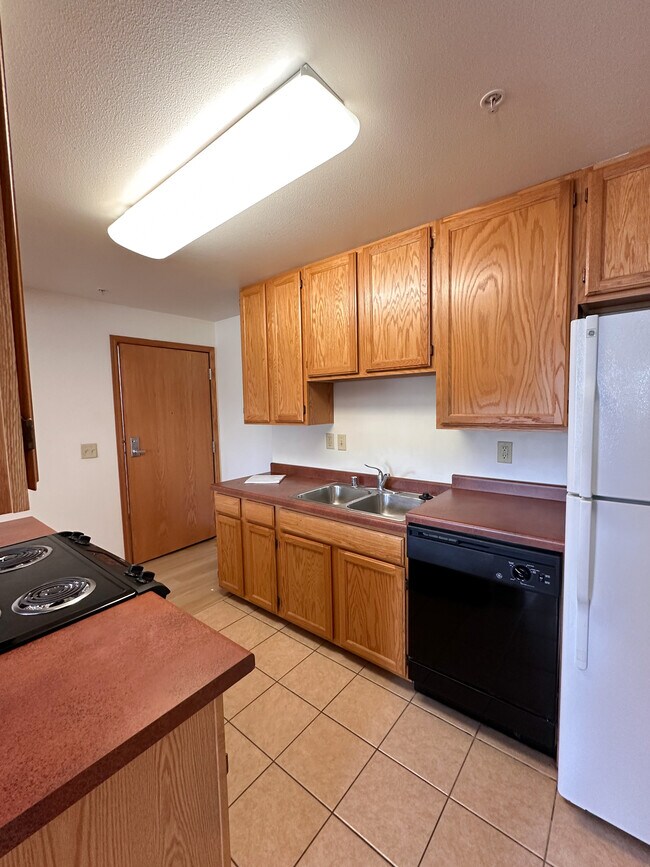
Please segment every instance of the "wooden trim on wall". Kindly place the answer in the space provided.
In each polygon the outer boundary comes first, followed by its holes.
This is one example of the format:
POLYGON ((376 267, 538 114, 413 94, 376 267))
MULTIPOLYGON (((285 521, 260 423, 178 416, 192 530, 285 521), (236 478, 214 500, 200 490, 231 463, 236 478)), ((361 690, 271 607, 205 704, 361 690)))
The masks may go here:
MULTIPOLYGON (((118 453, 118 471, 125 556, 126 560, 132 560, 133 552, 128 490, 128 481, 125 446, 125 435, 123 427, 119 357, 119 344, 131 344, 206 353, 209 357, 209 363, 212 374, 210 382, 212 433, 215 449, 213 456, 214 483, 220 482, 220 456, 216 383, 216 357, 215 348, 211 346, 180 343, 160 340, 114 335, 110 335, 111 364, 116 441, 118 453)), ((206 480, 206 484, 211 484, 210 480, 206 480)))

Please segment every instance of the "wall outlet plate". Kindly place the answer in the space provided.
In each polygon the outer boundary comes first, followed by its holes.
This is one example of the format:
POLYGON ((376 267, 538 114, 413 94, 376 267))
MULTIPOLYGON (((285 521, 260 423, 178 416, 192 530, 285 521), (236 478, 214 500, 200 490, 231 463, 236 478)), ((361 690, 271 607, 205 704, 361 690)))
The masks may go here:
POLYGON ((346 434, 337 434, 337 446, 338 450, 347 450, 346 439, 346 434))
POLYGON ((512 463, 513 445, 512 441, 497 441, 497 462, 510 464, 512 463))
POLYGON ((81 445, 81 459, 90 459, 98 457, 98 449, 96 443, 85 443, 81 445))
POLYGON ((326 449, 335 449, 335 437, 334 433, 325 433, 326 449))

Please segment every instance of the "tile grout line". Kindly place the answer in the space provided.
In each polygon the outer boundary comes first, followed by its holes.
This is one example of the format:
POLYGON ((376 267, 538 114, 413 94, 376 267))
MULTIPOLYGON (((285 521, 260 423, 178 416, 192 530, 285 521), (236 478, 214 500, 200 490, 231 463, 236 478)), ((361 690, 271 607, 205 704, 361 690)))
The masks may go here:
POLYGON ((543 861, 545 865, 548 857, 548 852, 550 845, 550 840, 553 823, 557 801, 559 794, 557 787, 557 781, 556 784, 555 795, 551 814, 551 818, 549 824, 546 845, 544 852, 543 861))

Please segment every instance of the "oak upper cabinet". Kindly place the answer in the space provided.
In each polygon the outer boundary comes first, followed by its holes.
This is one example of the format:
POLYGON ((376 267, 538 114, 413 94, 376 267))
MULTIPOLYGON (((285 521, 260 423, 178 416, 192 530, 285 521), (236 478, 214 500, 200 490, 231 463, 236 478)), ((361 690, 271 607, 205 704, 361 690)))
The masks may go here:
POLYGON ((473 427, 549 428, 566 426, 567 411, 568 323, 572 206, 572 181, 562 180, 541 185, 502 200, 441 220, 438 229, 435 308, 436 315, 437 427, 473 427))
POLYGON ((332 608, 333 604, 331 564, 332 550, 329 545, 301 538, 288 534, 281 534, 279 538, 279 565, 278 580, 279 614, 288 620, 323 638, 333 639, 333 621, 332 608))
POLYGON ((319 377, 358 373, 357 320, 357 284, 356 253, 350 252, 306 267, 302 270, 303 290, 303 332, 306 376, 319 377))
POLYGON ((405 676, 405 572, 403 568, 344 550, 336 550, 334 564, 334 581, 336 641, 341 646, 401 676, 405 676))
POLYGON ((262 283, 242 290, 240 294, 240 311, 242 358, 244 419, 245 423, 270 423, 267 333, 266 296, 265 285, 262 283))
POLYGON ((365 247, 361 250, 359 327, 362 371, 375 372, 425 368, 430 366, 432 354, 430 284, 430 255, 431 237, 429 227, 423 227, 386 239, 365 247))
POLYGON ((219 513, 216 514, 216 522, 217 565, 219 586, 238 595, 243 595, 244 589, 243 555, 242 538, 242 523, 240 519, 219 513))
POLYGON ((244 564, 245 580, 244 585, 245 597, 254 604, 273 612, 277 611, 276 543, 275 529, 243 521, 244 564))
POLYGON ((594 168, 589 174, 587 181, 588 196, 587 213, 587 253, 585 275, 585 294, 588 299, 609 293, 626 294, 632 297, 650 291, 650 150, 594 168))
POLYGON ((304 407, 300 273, 296 271, 267 282, 267 319, 269 358, 269 373, 271 418, 271 422, 302 423, 304 418, 304 407))

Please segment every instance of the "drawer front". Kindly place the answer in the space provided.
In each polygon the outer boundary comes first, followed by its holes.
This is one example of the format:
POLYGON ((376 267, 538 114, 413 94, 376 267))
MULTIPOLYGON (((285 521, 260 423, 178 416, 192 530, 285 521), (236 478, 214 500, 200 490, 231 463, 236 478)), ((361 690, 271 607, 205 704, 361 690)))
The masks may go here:
POLYGON ((253 523, 272 528, 275 524, 275 513, 274 506, 249 500, 242 500, 242 510, 244 519, 253 523))
POLYGON ((283 509, 278 509, 278 529, 299 536, 332 545, 333 547, 346 549, 400 566, 404 565, 404 537, 384 533, 349 524, 283 509))
POLYGON ((216 493, 214 495, 215 510, 217 513, 227 515, 231 517, 239 518, 241 515, 241 502, 239 498, 216 493))

